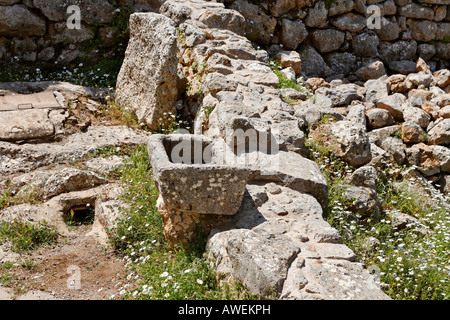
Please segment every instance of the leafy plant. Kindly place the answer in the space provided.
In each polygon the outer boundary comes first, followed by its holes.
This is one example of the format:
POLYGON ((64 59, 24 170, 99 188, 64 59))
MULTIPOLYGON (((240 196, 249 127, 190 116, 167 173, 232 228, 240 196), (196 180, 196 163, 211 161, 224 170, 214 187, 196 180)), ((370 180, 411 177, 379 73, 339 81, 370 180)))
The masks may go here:
POLYGON ((50 227, 44 222, 40 222, 36 224, 32 224, 28 222, 24 222, 18 218, 16 218, 11 222, 0 222, 0 241, 4 241, 9 240, 12 244, 12 250, 18 252, 28 251, 39 247, 43 245, 50 245, 55 243, 57 238, 57 234, 55 229, 50 227))

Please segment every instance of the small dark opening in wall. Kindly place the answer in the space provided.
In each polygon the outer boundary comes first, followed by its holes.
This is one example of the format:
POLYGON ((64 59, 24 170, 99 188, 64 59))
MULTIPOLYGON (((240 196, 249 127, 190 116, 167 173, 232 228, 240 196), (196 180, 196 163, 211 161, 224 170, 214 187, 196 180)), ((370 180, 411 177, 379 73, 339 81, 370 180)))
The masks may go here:
POLYGON ((69 226, 74 226, 89 225, 93 224, 95 216, 95 209, 93 205, 89 204, 85 204, 83 205, 79 205, 71 207, 64 215, 64 222, 69 226))

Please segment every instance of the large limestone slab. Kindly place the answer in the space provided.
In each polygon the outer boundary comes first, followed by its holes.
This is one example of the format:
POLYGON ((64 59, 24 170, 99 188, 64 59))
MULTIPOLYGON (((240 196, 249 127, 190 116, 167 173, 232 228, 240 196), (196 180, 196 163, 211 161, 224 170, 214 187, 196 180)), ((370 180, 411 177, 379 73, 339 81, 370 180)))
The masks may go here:
POLYGON ((44 143, 34 144, 30 143, 19 145, 8 142, 0 141, 0 174, 9 174, 33 170, 43 166, 59 164, 73 160, 79 159, 93 152, 99 147, 115 145, 122 143, 144 144, 149 134, 142 132, 138 132, 126 126, 91 126, 87 131, 74 134, 66 138, 62 142, 56 143, 44 143))
POLYGON ((135 110, 139 121, 147 124, 150 129, 157 130, 167 123, 170 118, 167 114, 176 114, 175 105, 178 93, 177 88, 177 33, 174 21, 162 15, 153 13, 135 13, 130 16, 130 40, 126 52, 124 61, 118 77, 116 89, 116 100, 122 107, 130 107, 135 110))

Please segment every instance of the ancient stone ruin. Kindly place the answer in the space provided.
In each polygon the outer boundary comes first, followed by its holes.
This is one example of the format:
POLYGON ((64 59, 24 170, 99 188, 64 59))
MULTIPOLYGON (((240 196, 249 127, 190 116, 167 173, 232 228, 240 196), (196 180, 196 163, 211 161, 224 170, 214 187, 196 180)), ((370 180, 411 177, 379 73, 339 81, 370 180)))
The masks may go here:
MULTIPOLYGON (((145 60, 146 67, 153 69, 151 73, 133 74, 134 82, 142 84, 138 88, 147 88, 147 83, 169 83, 177 80, 172 73, 164 73, 163 66, 181 62, 179 69, 186 70, 194 61, 205 68, 206 74, 202 79, 202 101, 198 101, 197 111, 209 105, 214 108, 208 118, 208 131, 202 133, 214 140, 188 135, 151 136, 148 148, 158 188, 161 193, 158 207, 164 218, 166 237, 173 241, 187 241, 186 236, 192 236, 197 227, 201 226, 211 232, 208 242, 208 252, 218 271, 225 278, 231 277, 241 282, 255 294, 267 295, 276 291, 284 298, 328 297, 343 296, 345 292, 334 292, 334 285, 321 282, 317 275, 331 269, 340 268, 338 283, 347 282, 350 299, 355 289, 366 298, 373 299, 386 298, 382 292, 367 286, 369 275, 355 260, 354 254, 344 245, 337 231, 329 226, 322 218, 322 208, 327 198, 327 183, 316 164, 302 156, 304 149, 304 137, 293 108, 284 102, 277 87, 278 79, 268 66, 268 53, 253 48, 249 40, 244 37, 244 19, 241 14, 218 3, 199 1, 167 1, 160 10, 163 15, 150 13, 133 15, 131 19, 131 37, 124 64, 119 77, 117 92, 118 97, 127 94, 129 67, 137 65, 135 61, 144 61, 150 51, 160 58, 155 64, 153 59, 145 60), (230 131, 240 129, 255 132, 255 142, 273 140, 274 150, 248 150, 249 146, 237 150, 238 144, 230 131), (177 29, 184 33, 170 53, 158 52, 167 50, 165 43, 173 42, 172 37, 165 36, 161 47, 153 45, 144 39, 155 39, 153 33, 160 28, 174 36, 177 29), (231 156, 223 156, 214 152, 208 161, 202 161, 206 140, 208 145, 222 141, 221 152, 227 151, 231 156), (173 160, 173 149, 178 148, 188 153, 184 164, 173 160), (213 158, 226 159, 225 165, 217 166, 213 158), (247 162, 244 157, 257 154, 247 162), (240 167, 233 167, 232 163, 239 163, 240 167), (218 215, 226 215, 224 219, 218 219, 218 215), (147 25, 153 28, 137 28, 147 25), (195 143, 199 144, 197 153, 195 143)), ((160 106, 147 100, 147 91, 139 89, 140 94, 132 95, 138 109, 140 105, 160 106)), ((164 97, 161 107, 177 99, 177 92, 173 90, 172 97, 164 97)), ((153 118, 146 123, 155 123, 153 118)))

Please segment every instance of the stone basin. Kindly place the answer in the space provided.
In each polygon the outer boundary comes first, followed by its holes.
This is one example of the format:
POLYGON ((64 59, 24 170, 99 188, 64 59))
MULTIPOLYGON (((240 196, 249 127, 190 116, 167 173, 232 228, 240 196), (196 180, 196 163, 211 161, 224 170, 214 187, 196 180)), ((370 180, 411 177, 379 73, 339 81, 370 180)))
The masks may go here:
POLYGON ((154 180, 166 207, 182 212, 204 214, 232 215, 237 212, 241 204, 250 170, 242 166, 229 164, 234 155, 223 140, 214 140, 202 135, 178 134, 165 135, 155 134, 150 137, 148 143, 148 151, 153 171, 154 180))

